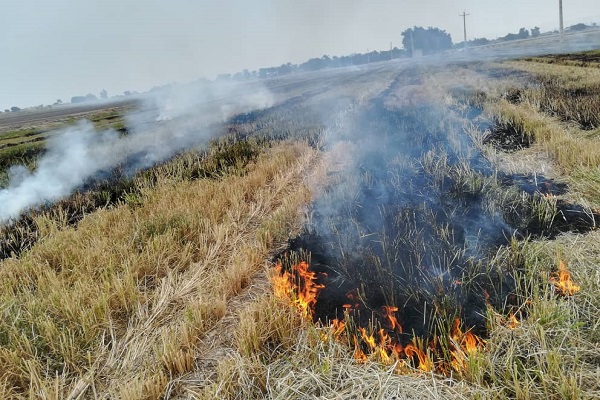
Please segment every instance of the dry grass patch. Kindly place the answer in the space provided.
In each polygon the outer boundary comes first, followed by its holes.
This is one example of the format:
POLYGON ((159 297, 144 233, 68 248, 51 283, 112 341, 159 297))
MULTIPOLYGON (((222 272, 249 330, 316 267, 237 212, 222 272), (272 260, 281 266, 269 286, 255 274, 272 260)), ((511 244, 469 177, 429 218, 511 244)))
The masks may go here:
POLYGON ((490 334, 484 350, 469 355, 466 372, 460 377, 444 377, 405 368, 400 376, 395 365, 386 365, 376 362, 355 360, 352 349, 336 340, 331 329, 316 326, 301 317, 289 303, 270 296, 258 299, 243 311, 235 336, 237 347, 219 363, 216 376, 209 382, 190 379, 182 381, 186 394, 181 398, 200 399, 251 399, 258 398, 281 399, 325 398, 348 399, 472 399, 566 399, 597 398, 600 394, 600 349, 598 345, 600 312, 600 276, 595 266, 600 262, 595 244, 600 238, 596 231, 585 236, 568 234, 560 237, 554 242, 543 241, 520 245, 517 250, 527 261, 516 295, 523 300, 522 312, 528 317, 511 326, 506 319, 490 310, 489 320, 490 334), (572 297, 565 297, 558 294, 549 279, 560 260, 567 261, 575 282, 581 286, 581 292, 572 297))
POLYGON ((361 363, 354 359, 350 350, 344 345, 335 341, 328 328, 320 328, 303 319, 285 302, 270 296, 258 300, 244 311, 239 327, 236 333, 237 349, 219 363, 218 374, 212 383, 201 387, 195 386, 193 381, 187 381, 187 398, 200 399, 254 399, 258 398, 281 399, 327 398, 336 399, 414 399, 471 398, 468 384, 446 381, 427 374, 397 375, 392 367, 372 362, 361 363))
POLYGON ((244 288, 250 278, 262 267, 264 260, 295 228, 299 209, 310 197, 302 179, 316 162, 316 152, 302 144, 285 144, 270 149, 249 167, 246 175, 178 182, 163 178, 153 190, 142 190, 141 201, 132 206, 123 205, 110 210, 100 210, 84 218, 76 228, 56 229, 53 221, 40 222, 46 233, 45 238, 20 259, 7 259, 0 264, 0 398, 38 397, 63 398, 80 393, 88 397, 133 398, 152 398, 166 390, 168 382, 193 369, 199 339, 224 316, 227 302, 244 288))

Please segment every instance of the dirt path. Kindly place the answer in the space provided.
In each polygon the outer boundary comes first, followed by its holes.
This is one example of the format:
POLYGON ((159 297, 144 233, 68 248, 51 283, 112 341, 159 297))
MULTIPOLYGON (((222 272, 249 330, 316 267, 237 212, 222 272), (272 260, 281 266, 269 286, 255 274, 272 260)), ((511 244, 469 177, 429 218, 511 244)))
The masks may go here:
POLYGON ((265 269, 254 276, 245 289, 228 303, 225 316, 199 341, 198 348, 203 350, 195 360, 196 369, 190 374, 170 382, 164 398, 187 399, 186 393, 192 387, 197 390, 205 387, 216 381, 218 364, 236 352, 236 347, 234 333, 240 321, 240 314, 248 307, 271 292, 270 283, 267 271, 268 266, 265 264, 265 269), (175 391, 180 393, 174 397, 171 397, 175 391))

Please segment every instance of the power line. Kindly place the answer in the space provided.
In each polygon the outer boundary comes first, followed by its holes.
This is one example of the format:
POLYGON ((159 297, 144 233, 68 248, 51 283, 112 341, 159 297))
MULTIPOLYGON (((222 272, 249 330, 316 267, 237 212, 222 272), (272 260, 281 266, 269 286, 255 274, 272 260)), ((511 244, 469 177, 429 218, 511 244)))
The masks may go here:
MULTIPOLYGON (((471 14, 467 14, 466 11, 463 11, 463 13, 458 15, 463 18, 464 36, 464 46, 466 49, 467 45, 467 39, 466 20, 466 16, 470 15, 471 14)), ((563 1, 561 0, 560 0, 561 2, 563 1)))

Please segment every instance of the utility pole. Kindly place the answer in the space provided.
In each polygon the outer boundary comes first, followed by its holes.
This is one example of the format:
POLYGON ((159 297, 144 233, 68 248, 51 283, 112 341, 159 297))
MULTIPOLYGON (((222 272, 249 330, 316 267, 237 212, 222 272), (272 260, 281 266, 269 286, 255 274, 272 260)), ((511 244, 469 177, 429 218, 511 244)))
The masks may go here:
POLYGON ((562 35, 564 31, 563 18, 563 4, 562 0, 559 0, 559 17, 560 33, 562 37, 562 35))
POLYGON ((391 41, 390 43, 390 60, 394 59, 393 58, 393 46, 391 41))
MULTIPOLYGON (((459 16, 463 18, 464 36, 464 44, 465 50, 467 47, 467 39, 466 20, 466 16, 470 15, 471 14, 467 14, 465 10, 464 10, 462 14, 459 14, 459 16)), ((563 0, 559 0, 561 1, 563 0)))

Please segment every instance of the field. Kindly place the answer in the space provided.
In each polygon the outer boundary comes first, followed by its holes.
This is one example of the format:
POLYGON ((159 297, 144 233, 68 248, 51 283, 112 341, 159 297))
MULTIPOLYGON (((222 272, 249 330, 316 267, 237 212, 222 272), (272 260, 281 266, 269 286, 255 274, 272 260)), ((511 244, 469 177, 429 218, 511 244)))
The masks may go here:
MULTIPOLYGON (((211 133, 152 166, 130 170, 130 154, 110 171, 87 180, 71 195, 20 214, 0 228, 0 398, 138 399, 233 398, 557 399, 600 398, 600 232, 600 60, 595 52, 503 60, 405 60, 267 79, 263 87, 272 97, 269 105, 234 112, 222 119, 184 116, 148 126, 161 132, 171 126, 211 133)), ((0 135, 1 190, 10 191, 9 166, 21 163, 34 172, 43 162, 46 140, 61 138, 54 128, 72 124, 71 115, 3 125, 0 135)), ((112 129, 122 141, 136 136, 127 122, 147 112, 137 103, 86 113, 98 131, 112 129)), ((199 103, 198 113, 214 116, 216 102, 199 103)), ((248 82, 245 91, 256 93, 259 86, 248 82)))

